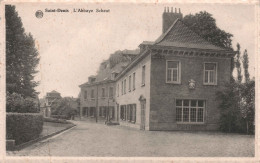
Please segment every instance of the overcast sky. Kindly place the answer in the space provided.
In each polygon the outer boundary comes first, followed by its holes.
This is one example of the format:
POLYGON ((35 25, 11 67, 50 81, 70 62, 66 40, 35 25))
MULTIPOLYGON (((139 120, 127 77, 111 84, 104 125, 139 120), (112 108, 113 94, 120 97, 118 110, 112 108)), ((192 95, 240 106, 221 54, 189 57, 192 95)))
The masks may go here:
POLYGON ((26 32, 31 32, 36 41, 41 59, 38 67, 39 71, 35 79, 41 83, 37 88, 42 98, 47 92, 54 90, 60 92, 62 96, 72 96, 77 97, 80 90, 78 86, 87 81, 88 75, 95 75, 100 64, 103 60, 108 58, 110 54, 117 50, 132 49, 136 49, 142 41, 153 41, 159 37, 162 32, 162 15, 165 6, 180 8, 184 16, 188 14, 193 14, 204 10, 212 14, 220 28, 234 35, 233 40, 233 47, 239 42, 242 50, 247 49, 248 50, 250 66, 250 75, 254 76, 255 29, 255 9, 253 5, 224 5, 210 4, 206 5, 194 4, 170 4, 138 4, 140 5, 132 4, 102 4, 58 5, 50 5, 44 4, 40 5, 36 4, 16 4, 16 8, 25 28, 26 32), (94 13, 73 13, 73 8, 93 9, 94 13), (45 9, 69 9, 70 13, 45 12, 45 9), (36 10, 42 10, 44 14, 41 19, 35 17, 36 10), (96 13, 96 8, 103 9, 110 9, 110 13, 96 13))

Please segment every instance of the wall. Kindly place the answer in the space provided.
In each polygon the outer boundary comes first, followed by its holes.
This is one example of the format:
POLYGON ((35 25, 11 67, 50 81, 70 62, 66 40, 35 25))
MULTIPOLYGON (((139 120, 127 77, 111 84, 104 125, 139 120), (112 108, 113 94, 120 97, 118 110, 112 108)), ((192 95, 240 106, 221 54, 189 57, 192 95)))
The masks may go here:
MULTIPOLYGON (((140 61, 123 76, 119 78, 116 82, 116 87, 119 83, 119 97, 117 94, 117 89, 116 92, 116 103, 120 105, 135 104, 136 104, 136 122, 134 123, 128 122, 120 119, 120 117, 119 117, 120 125, 130 126, 131 127, 140 128, 141 116, 141 112, 140 107, 141 107, 140 103, 139 98, 142 95, 146 100, 146 116, 145 129, 149 131, 149 121, 150 101, 150 74, 151 60, 150 55, 148 55, 140 61), (130 93, 129 90, 129 78, 128 80, 129 75, 131 75, 132 81, 131 88, 133 88, 133 75, 132 75, 135 71, 135 90, 132 89, 130 93), (122 95, 121 90, 122 88, 121 83, 125 78, 126 80, 126 94, 122 95), (145 86, 142 86, 142 66, 145 65, 145 86)), ((120 108, 119 110, 119 114, 120 116, 120 108)))
POLYGON ((153 130, 218 130, 218 122, 220 114, 218 107, 219 103, 216 99, 216 92, 222 89, 226 82, 230 82, 230 72, 231 58, 222 58, 198 57, 177 57, 171 56, 164 59, 160 59, 152 58, 151 67, 151 106, 150 129, 153 130), (204 124, 200 125, 183 125, 177 124, 175 119, 176 117, 175 100, 176 98, 185 99, 201 99, 206 100, 206 111, 204 115, 206 119, 204 124), (166 60, 177 60, 181 62, 181 84, 170 84, 166 83, 166 60), (216 86, 208 85, 203 85, 203 78, 204 62, 217 62, 217 74, 218 74, 216 86), (188 86, 190 78, 196 81, 196 88, 192 91, 188 86))

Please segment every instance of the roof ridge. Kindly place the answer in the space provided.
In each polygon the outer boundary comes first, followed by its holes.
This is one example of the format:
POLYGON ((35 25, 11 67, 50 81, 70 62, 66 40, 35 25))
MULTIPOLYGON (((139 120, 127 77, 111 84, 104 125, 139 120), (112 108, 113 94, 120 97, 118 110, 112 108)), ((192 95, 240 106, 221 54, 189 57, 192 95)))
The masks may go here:
POLYGON ((178 17, 168 29, 166 32, 165 32, 160 36, 159 37, 159 38, 154 41, 154 45, 162 41, 165 37, 171 30, 175 24, 176 24, 179 19, 178 17))

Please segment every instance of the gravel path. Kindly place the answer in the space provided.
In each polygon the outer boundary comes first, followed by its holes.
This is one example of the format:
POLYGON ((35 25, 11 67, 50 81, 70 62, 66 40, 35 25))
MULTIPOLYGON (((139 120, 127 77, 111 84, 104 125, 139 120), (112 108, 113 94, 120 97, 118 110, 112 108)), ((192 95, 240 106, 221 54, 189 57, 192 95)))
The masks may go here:
POLYGON ((112 156, 129 157, 133 156, 146 157, 187 157, 185 156, 194 157, 219 157, 217 156, 226 157, 250 157, 254 156, 254 136, 234 134, 227 134, 212 132, 195 132, 173 131, 169 132, 161 131, 141 131, 139 130, 121 126, 104 126, 106 125, 82 121, 74 121, 77 126, 55 137, 37 143, 20 151, 8 152, 7 155, 26 156, 28 155, 33 156, 101 156, 112 156))

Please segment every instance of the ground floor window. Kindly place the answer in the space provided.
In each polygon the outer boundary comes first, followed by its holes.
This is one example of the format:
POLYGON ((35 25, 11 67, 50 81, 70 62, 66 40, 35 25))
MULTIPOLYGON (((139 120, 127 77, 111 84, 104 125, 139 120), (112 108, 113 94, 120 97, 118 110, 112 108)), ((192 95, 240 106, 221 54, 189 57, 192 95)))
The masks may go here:
POLYGON ((114 117, 115 113, 115 108, 112 106, 110 106, 109 109, 109 117, 110 119, 114 119, 115 115, 114 117))
POLYGON ((94 107, 90 107, 89 110, 90 108, 89 112, 89 116, 94 117, 95 115, 96 108, 94 107))
POLYGON ((135 122, 136 120, 136 104, 130 104, 128 105, 127 106, 127 120, 130 122, 135 122))
POLYGON ((83 113, 82 111, 83 116, 88 116, 88 107, 83 107, 83 113))
POLYGON ((102 117, 106 117, 106 107, 99 107, 99 116, 102 117))
POLYGON ((205 122, 204 121, 205 103, 205 101, 203 100, 187 100, 177 99, 176 102, 176 121, 179 122, 197 123, 205 122))
POLYGON ((121 105, 120 108, 120 119, 122 120, 126 120, 126 105, 121 105))

